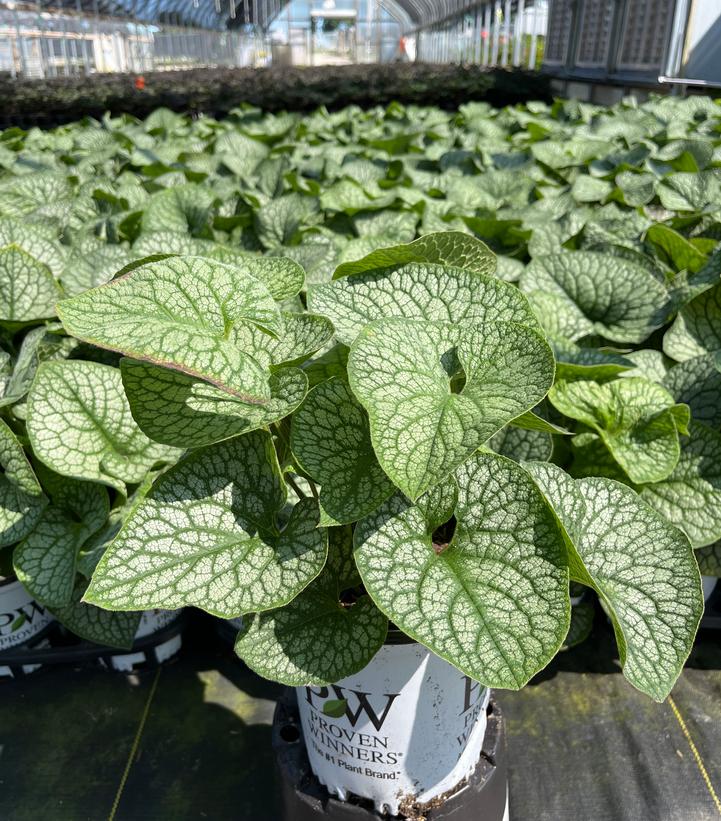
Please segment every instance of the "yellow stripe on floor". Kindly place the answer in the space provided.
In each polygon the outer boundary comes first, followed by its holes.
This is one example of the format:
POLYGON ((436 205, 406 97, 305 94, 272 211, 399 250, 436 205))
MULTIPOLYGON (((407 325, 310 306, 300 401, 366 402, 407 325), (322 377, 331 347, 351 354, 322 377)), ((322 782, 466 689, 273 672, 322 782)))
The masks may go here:
POLYGON ((144 708, 125 766, 108 819, 108 821, 114 821, 121 798, 134 760, 137 754, 138 748, 142 737, 149 713, 150 708, 156 691, 161 671, 160 665, 156 671, 144 708))
POLYGON ((673 698, 669 695, 668 702, 687 742, 702 778, 720 817, 721 815, 721 802, 714 788, 703 760, 694 742, 686 724, 673 698))

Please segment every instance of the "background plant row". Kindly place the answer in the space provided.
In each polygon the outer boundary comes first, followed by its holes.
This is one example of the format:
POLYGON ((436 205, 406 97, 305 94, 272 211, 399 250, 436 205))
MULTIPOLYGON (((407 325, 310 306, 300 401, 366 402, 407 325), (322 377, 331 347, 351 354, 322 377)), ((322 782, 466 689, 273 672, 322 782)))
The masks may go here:
POLYGON ((87 117, 101 117, 107 111, 116 114, 127 112, 143 118, 162 106, 180 112, 221 116, 242 103, 260 106, 267 111, 311 111, 320 106, 335 110, 350 105, 369 107, 397 101, 408 104, 438 105, 449 110, 471 100, 486 100, 497 107, 533 99, 550 101, 550 80, 540 75, 519 70, 496 70, 467 66, 398 63, 387 65, 361 65, 340 67, 247 69, 203 69, 145 73, 143 90, 135 88, 136 75, 101 74, 90 77, 13 80, 0 77, 0 99, 4 100, 0 114, 0 127, 33 126, 49 127, 87 117))

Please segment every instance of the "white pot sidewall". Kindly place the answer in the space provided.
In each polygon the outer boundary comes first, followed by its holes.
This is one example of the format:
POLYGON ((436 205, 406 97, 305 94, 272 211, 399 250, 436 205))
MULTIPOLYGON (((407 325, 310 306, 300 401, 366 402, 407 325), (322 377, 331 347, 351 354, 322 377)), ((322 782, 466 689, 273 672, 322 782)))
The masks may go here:
POLYGON ((702 586, 704 599, 706 602, 714 591, 719 581, 718 577, 712 576, 705 576, 705 575, 701 577, 702 581, 702 586))
MULTIPOLYGON (((0 651, 17 647, 29 643, 55 620, 52 615, 30 595, 18 580, 0 586, 0 651)), ((13 677, 14 673, 10 667, 3 665, 0 668, 0 677, 13 677)), ((31 665, 23 665, 22 670, 26 675, 40 668, 40 663, 31 665)), ((37 647, 49 647, 50 643, 45 639, 36 644, 37 647)))
POLYGON ((408 795, 422 803, 451 790, 474 772, 479 759, 487 723, 486 709, 491 692, 421 645, 409 643, 384 646, 365 669, 328 687, 297 688, 299 711, 310 764, 319 781, 332 793, 345 800, 349 793, 372 800, 378 810, 397 814, 400 800, 408 795), (337 719, 323 713, 323 703, 343 698, 347 701, 346 713, 337 719))
POLYGON ((4 650, 19 646, 28 642, 41 632, 54 620, 51 614, 43 606, 36 602, 19 581, 14 582, 0 586, 0 650, 4 650))

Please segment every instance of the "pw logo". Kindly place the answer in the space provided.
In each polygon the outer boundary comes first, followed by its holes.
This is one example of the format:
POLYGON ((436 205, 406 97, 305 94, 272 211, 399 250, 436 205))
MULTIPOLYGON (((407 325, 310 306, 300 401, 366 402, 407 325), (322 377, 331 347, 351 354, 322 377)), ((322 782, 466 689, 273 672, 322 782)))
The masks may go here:
POLYGON ((33 601, 9 612, 0 613, 0 636, 8 635, 18 630, 26 623, 32 624, 36 618, 42 619, 45 614, 45 609, 33 601))
POLYGON ((344 699, 346 703, 345 716, 354 728, 361 717, 365 714, 374 727, 376 731, 380 731, 394 702, 400 694, 383 694, 386 701, 383 710, 378 714, 370 703, 369 698, 372 694, 343 688, 337 685, 331 685, 331 687, 321 687, 317 689, 306 687, 306 700, 311 706, 316 707, 314 699, 321 702, 329 698, 332 692, 335 699, 339 700, 344 699), (355 696, 356 705, 355 710, 351 705, 352 700, 349 695, 355 696))

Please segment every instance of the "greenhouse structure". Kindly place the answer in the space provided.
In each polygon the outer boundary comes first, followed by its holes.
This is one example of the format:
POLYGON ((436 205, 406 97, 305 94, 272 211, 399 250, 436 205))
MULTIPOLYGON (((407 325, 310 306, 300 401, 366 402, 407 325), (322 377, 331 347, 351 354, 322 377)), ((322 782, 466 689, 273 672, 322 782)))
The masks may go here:
POLYGON ((36 77, 102 72, 145 71, 204 66, 249 66, 330 63, 406 60, 472 63, 489 66, 541 66, 560 80, 643 87, 671 84, 710 86, 721 84, 721 56, 717 46, 721 24, 721 8, 708 0, 432 0, 342 0, 319 3, 272 0, 94 0, 4 0, 0 5, 0 69, 19 76, 36 77))
POLYGON ((0 0, 0 821, 712 821, 721 819, 721 0, 0 0))

